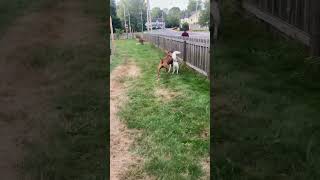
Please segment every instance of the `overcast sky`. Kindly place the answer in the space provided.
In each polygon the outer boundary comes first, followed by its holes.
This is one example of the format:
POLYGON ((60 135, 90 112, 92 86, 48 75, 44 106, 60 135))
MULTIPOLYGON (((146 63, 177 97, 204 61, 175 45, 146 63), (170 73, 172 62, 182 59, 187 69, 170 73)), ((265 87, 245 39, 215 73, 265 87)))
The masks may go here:
POLYGON ((151 8, 152 9, 154 7, 160 7, 160 9, 168 8, 169 9, 173 7, 178 7, 182 10, 186 9, 188 4, 188 0, 150 0, 151 8))
MULTIPOLYGON (((179 7, 181 11, 182 10, 183 10, 187 8, 188 2, 190 0, 150 0, 151 10, 154 7, 160 7, 160 9, 168 8, 169 9, 173 7, 179 7)), ((116 0, 117 3, 120 0, 116 0)))

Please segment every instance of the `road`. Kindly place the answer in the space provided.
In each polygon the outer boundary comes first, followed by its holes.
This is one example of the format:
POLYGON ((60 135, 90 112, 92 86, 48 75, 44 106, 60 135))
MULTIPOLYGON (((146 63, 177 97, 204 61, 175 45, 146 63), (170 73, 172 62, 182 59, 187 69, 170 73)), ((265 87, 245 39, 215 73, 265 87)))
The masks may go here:
MULTIPOLYGON (((152 33, 157 34, 167 35, 176 36, 181 36, 182 32, 180 31, 175 31, 171 29, 168 28, 166 29, 153 30, 152 33)), ((210 36, 210 32, 187 32, 189 33, 189 37, 208 38, 209 40, 210 36)))

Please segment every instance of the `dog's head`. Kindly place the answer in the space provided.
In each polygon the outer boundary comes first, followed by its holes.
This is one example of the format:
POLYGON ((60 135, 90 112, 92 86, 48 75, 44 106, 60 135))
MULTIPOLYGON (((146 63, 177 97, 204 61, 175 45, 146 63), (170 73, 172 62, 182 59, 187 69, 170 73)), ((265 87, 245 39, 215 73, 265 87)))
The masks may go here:
POLYGON ((171 54, 181 54, 181 52, 179 51, 175 51, 171 54))
POLYGON ((173 55, 171 54, 175 51, 170 50, 172 51, 165 51, 166 55, 173 55))

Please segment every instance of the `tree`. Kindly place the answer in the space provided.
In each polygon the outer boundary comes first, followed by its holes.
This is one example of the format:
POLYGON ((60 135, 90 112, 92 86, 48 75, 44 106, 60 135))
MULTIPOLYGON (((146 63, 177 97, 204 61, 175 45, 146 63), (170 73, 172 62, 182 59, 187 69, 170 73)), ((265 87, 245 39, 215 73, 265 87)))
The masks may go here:
POLYGON ((155 7, 151 10, 151 14, 153 21, 157 19, 157 18, 161 18, 162 16, 162 11, 159 7, 155 7))
POLYGON ((115 0, 113 0, 109 3, 111 3, 110 6, 111 17, 112 16, 116 16, 116 5, 115 0))
POLYGON ((201 10, 199 20, 199 24, 202 26, 208 26, 210 22, 210 5, 209 0, 206 0, 204 3, 204 10, 201 10))
POLYGON ((120 18, 122 22, 123 25, 124 23, 124 9, 126 12, 126 16, 127 26, 129 23, 128 24, 129 18, 129 12, 130 14, 130 19, 132 30, 139 31, 141 31, 141 28, 142 24, 144 29, 147 17, 146 19, 146 5, 144 2, 144 0, 120 0, 118 4, 117 13, 120 18), (141 18, 141 13, 142 11, 143 24, 140 23, 142 23, 141 18))
POLYGON ((199 10, 203 9, 201 7, 202 3, 201 0, 194 0, 189 0, 187 8, 188 12, 191 12, 189 13, 196 11, 197 9, 197 1, 198 1, 198 10, 199 10))
POLYGON ((112 20, 112 24, 114 32, 115 30, 116 29, 121 29, 122 27, 120 19, 117 15, 116 9, 116 5, 115 0, 112 0, 110 5, 110 9, 112 20))
POLYGON ((117 39, 119 40, 121 35, 124 33, 124 30, 120 29, 115 29, 117 39))
POLYGON ((169 10, 167 9, 169 8, 164 8, 162 11, 165 13, 163 14, 167 14, 169 10))
POLYGON ((185 9, 187 10, 182 10, 181 13, 181 17, 182 19, 186 17, 189 17, 191 14, 192 13, 188 11, 190 10, 185 9))
POLYGON ((184 31, 188 31, 189 29, 189 24, 186 22, 185 21, 182 25, 182 30, 184 31))
POLYGON ((174 7, 170 9, 166 18, 166 23, 167 27, 178 27, 180 23, 181 12, 179 8, 178 7, 174 7))

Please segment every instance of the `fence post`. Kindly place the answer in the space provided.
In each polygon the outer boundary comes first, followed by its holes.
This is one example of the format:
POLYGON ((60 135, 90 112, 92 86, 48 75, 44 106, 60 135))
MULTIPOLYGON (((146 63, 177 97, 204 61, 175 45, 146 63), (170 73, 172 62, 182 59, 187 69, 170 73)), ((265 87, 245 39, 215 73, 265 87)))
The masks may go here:
POLYGON ((157 45, 158 43, 158 49, 160 46, 160 38, 158 34, 158 41, 157 45))
POLYGON ((186 61, 186 40, 184 40, 183 50, 184 48, 183 55, 183 61, 187 62, 186 61))
POLYGON ((311 38, 311 56, 320 56, 320 1, 318 0, 311 0, 311 38))

